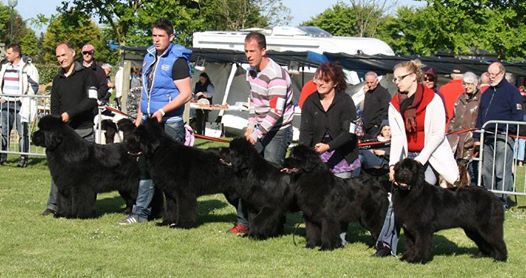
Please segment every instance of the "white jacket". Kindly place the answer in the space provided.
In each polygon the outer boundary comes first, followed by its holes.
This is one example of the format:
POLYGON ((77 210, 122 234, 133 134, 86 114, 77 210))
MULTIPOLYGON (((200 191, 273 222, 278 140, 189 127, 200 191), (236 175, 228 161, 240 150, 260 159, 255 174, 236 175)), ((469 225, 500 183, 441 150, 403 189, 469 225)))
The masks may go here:
MULTIPOLYGON (((20 84, 19 88, 19 95, 34 95, 38 92, 39 82, 39 75, 38 71, 34 65, 30 62, 25 62, 23 58, 20 61, 20 65, 22 69, 21 75, 19 80, 20 84)), ((36 114, 36 102, 33 98, 25 97, 21 98, 13 97, 3 97, 9 101, 21 101, 21 105, 19 113, 22 122, 30 122, 36 114)), ((5 72, 9 63, 6 63, 1 67, 0 72, 0 93, 3 87, 4 77, 5 72)))
MULTIPOLYGON (((415 159, 423 164, 429 162, 434 169, 448 182, 452 184, 457 180, 459 174, 457 165, 450 146, 445 135, 445 111, 443 102, 439 96, 435 95, 427 106, 425 114, 424 131, 425 136, 424 147, 420 153, 415 159)), ((408 145, 404 121, 401 115, 390 102, 388 111, 389 121, 392 135, 391 139, 390 158, 389 165, 393 165, 407 156, 408 152, 408 145)))

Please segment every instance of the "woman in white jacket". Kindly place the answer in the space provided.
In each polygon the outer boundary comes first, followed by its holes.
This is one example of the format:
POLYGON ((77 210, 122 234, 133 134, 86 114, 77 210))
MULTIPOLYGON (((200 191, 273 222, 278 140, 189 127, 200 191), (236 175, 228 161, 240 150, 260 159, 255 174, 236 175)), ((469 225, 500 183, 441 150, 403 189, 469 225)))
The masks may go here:
MULTIPOLYGON (((422 84, 423 74, 420 61, 414 60, 394 65, 394 82, 399 90, 393 97, 389 106, 388 115, 391 128, 391 143, 389 167, 389 178, 393 182, 394 174, 394 165, 399 161, 405 158, 412 158, 421 163, 426 168, 425 181, 431 184, 436 184, 437 178, 434 171, 441 175, 448 183, 454 183, 458 176, 458 168, 451 149, 445 135, 445 124, 446 118, 444 106, 442 99, 430 89, 422 84)), ((376 245, 377 251, 375 255, 380 256, 396 255, 396 251, 399 229, 395 228, 393 208, 390 204, 381 234, 376 245)))

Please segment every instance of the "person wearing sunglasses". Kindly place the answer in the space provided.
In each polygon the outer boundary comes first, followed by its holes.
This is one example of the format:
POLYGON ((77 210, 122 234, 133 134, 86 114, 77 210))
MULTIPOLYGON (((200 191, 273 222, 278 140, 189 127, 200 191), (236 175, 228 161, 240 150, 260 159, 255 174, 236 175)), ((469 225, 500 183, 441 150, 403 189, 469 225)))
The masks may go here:
POLYGON ((432 90, 436 93, 438 93, 438 87, 437 85, 438 77, 437 73, 435 69, 431 67, 429 67, 424 69, 424 75, 425 73, 424 80, 424 85, 432 90))
MULTIPOLYGON (((436 186, 437 182, 436 172, 452 185, 458 179, 458 169, 449 144, 445 136, 445 112, 442 98, 422 83, 424 74, 421 68, 422 64, 419 60, 410 60, 394 65, 394 82, 398 90, 391 100, 388 112, 389 124, 391 128, 391 147, 389 157, 389 179, 394 183, 394 165, 405 158, 413 158, 425 167, 425 181, 436 186)), ((381 233, 375 245, 377 251, 374 256, 381 257, 396 255, 399 230, 396 226, 393 207, 391 200, 389 206, 381 233)))
POLYGON ((478 88, 479 78, 472 72, 466 72, 464 75, 462 84, 466 91, 459 97, 455 103, 454 115, 449 125, 447 138, 455 155, 455 158, 460 165, 467 165, 467 174, 469 175, 469 179, 462 179, 459 181, 467 181, 471 180, 470 184, 460 184, 466 186, 472 185, 476 186, 476 171, 478 167, 476 163, 478 161, 473 161, 475 151, 472 131, 460 132, 463 130, 468 130, 475 127, 476 121, 478 115, 480 99, 480 92, 478 88))
POLYGON ((97 80, 98 90, 97 88, 98 94, 98 98, 99 102, 104 102, 104 99, 107 94, 109 89, 107 83, 107 79, 106 74, 103 68, 99 65, 97 63, 94 58, 95 48, 92 44, 88 43, 83 46, 81 50, 82 60, 82 65, 86 68, 91 69, 95 74, 97 80))

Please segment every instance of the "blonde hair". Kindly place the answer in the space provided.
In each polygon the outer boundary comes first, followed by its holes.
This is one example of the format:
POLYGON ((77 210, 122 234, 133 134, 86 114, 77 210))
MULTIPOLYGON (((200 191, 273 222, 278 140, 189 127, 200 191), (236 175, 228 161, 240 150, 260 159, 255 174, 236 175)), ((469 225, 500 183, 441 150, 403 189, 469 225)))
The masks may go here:
POLYGON ((411 73, 415 73, 416 75, 416 80, 419 82, 423 82, 424 77, 425 75, 422 69, 423 65, 421 61, 417 59, 406 61, 397 64, 394 66, 393 71, 397 69, 398 68, 404 68, 408 69, 411 73))

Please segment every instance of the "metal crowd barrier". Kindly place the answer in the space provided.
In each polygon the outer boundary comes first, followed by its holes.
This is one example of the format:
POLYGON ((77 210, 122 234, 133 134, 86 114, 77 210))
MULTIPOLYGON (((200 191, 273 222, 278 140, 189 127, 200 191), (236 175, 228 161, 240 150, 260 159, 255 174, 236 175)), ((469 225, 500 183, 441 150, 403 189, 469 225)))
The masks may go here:
POLYGON ((480 149, 480 160, 478 170, 478 186, 483 186, 494 193, 508 195, 526 195, 526 187, 525 189, 526 177, 524 168, 520 168, 525 161, 524 152, 526 141, 526 137, 520 134, 526 134, 526 122, 508 121, 488 121, 482 126, 480 140, 481 144, 480 149))
MULTIPOLYGON (((3 94, 0 97, 0 140, 5 147, 0 148, 0 153, 6 153, 10 156, 17 155, 15 156, 26 155, 36 157, 41 156, 45 156, 45 149, 41 147, 34 145, 31 140, 31 134, 38 129, 38 121, 45 115, 50 113, 50 94, 26 96, 3 94), (24 150, 20 147, 23 143, 20 137, 17 128, 22 121, 27 128, 28 149, 24 150), (28 110, 24 114, 29 115, 29 118, 16 117, 20 111, 20 107, 24 102, 28 105, 24 105, 28 110), (8 123, 12 123, 11 125, 12 129, 10 134, 4 135, 7 131, 8 123)), ((104 136, 104 131, 101 130, 101 121, 105 119, 111 119, 115 121, 114 117, 105 116, 102 112, 107 108, 101 105, 98 110, 98 115, 95 116, 95 138, 97 143, 105 143, 104 136)), ((117 113, 112 114, 118 114, 117 120, 127 116, 117 113)))
POLYGON ((0 97, 0 119, 2 148, 0 148, 0 153, 5 153, 9 154, 35 156, 45 156, 45 151, 43 148, 33 145, 31 141, 31 135, 37 128, 38 120, 44 115, 50 113, 50 97, 48 94, 44 95, 18 95, 2 94, 0 97), (20 138, 17 128, 21 122, 23 128, 27 127, 27 134, 28 146, 27 150, 23 150, 20 146, 24 138, 20 138), (8 135, 8 124, 11 123, 12 129, 8 135), (16 116, 22 114, 26 116, 16 116))

